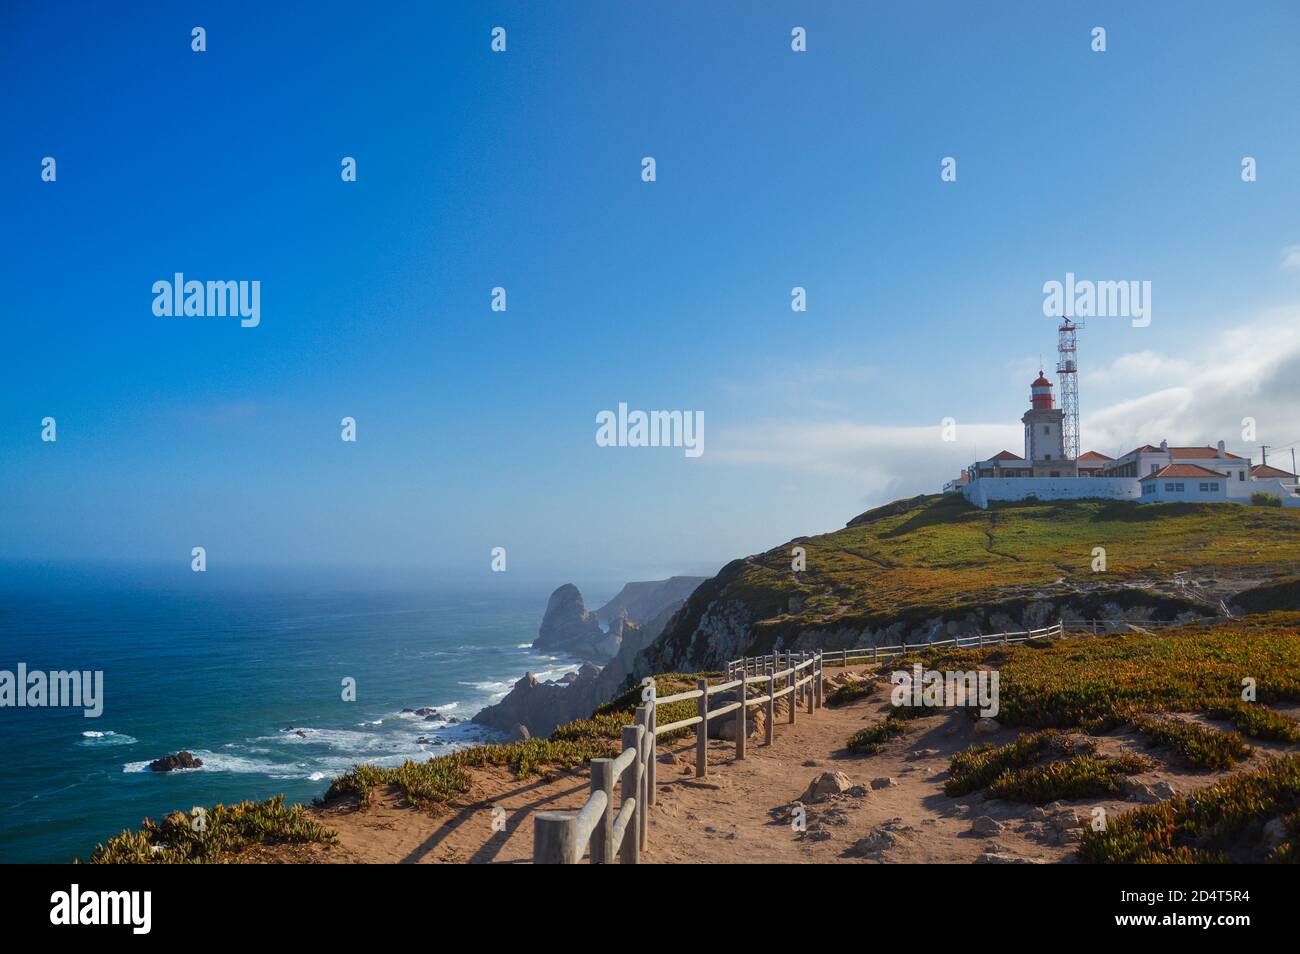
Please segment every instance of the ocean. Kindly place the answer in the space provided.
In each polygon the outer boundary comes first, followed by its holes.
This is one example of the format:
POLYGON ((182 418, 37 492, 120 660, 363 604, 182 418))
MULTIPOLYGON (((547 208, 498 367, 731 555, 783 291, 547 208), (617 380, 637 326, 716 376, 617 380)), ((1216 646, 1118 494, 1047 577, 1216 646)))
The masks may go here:
MULTIPOLYGON (((0 862, 63 862, 87 858, 98 841, 173 810, 282 794, 291 802, 307 802, 326 791, 330 779, 360 762, 390 765, 424 759, 497 736, 466 721, 482 707, 499 700, 526 671, 552 679, 576 667, 580 661, 530 649, 553 586, 494 581, 456 587, 305 582, 256 577, 221 587, 198 574, 155 579, 146 574, 7 572, 0 576, 0 671, 103 670, 103 712, 88 719, 80 708, 0 708, 0 862), (149 761, 184 748, 203 760, 203 768, 162 774, 148 770, 149 761), (355 679, 355 701, 344 701, 343 680, 355 679), (427 717, 402 710, 436 709, 427 717)), ((610 583, 588 596, 588 606, 598 606, 617 591, 610 583)))

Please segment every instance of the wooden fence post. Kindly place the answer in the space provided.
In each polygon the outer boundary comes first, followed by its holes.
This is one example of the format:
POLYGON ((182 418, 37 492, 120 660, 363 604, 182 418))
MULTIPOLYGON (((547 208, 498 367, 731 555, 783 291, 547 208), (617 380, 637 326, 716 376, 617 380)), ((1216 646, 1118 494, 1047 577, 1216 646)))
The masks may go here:
POLYGON ((794 653, 789 653, 786 667, 789 671, 786 682, 786 688, 790 689, 788 696, 789 709, 788 718, 788 724, 792 725, 796 724, 797 694, 797 684, 798 672, 793 669, 794 663, 794 653))
POLYGON ((647 810, 655 805, 657 796, 657 740, 656 736, 657 720, 657 687, 651 686, 652 695, 648 705, 648 712, 647 733, 649 737, 649 757, 647 769, 648 778, 647 787, 647 810))
POLYGON ((622 744, 624 749, 632 748, 639 754, 624 771, 620 782, 621 800, 636 799, 633 816, 626 826, 619 852, 620 864, 640 864, 640 814, 643 808, 638 795, 639 783, 638 770, 640 766, 640 753, 644 731, 641 727, 634 725, 622 727, 622 744))
MULTIPOLYGON (((809 715, 814 714, 815 694, 815 680, 814 675, 815 661, 805 669, 805 678, 810 679, 805 688, 804 698, 806 705, 806 710, 809 715)), ((808 660, 816 660, 812 654, 808 654, 808 660)))
POLYGON ((773 675, 775 671, 774 664, 769 662, 766 667, 766 674, 769 678, 767 684, 768 690, 766 708, 765 743, 768 746, 772 745, 774 736, 775 702, 774 694, 776 689, 773 675))
POLYGON ((815 655, 814 670, 814 695, 815 705, 817 709, 821 709, 823 705, 823 654, 819 652, 815 655))
POLYGON ((590 864, 608 864, 613 862, 612 823, 614 812, 614 777, 612 760, 607 758, 599 758, 590 760, 590 793, 601 791, 606 795, 606 806, 590 837, 590 864))
POLYGON ((648 776, 645 766, 645 736, 648 725, 648 714, 645 706, 641 706, 636 709, 635 724, 642 729, 641 738, 636 755, 638 790, 637 800, 639 821, 638 833, 640 845, 643 849, 647 840, 648 810, 647 788, 648 776))
POLYGON ((737 711, 736 730, 736 760, 744 760, 746 756, 747 724, 746 711, 747 685, 746 681, 747 677, 743 673, 738 690, 739 707, 737 711))
POLYGON ((547 811, 536 814, 534 822, 534 864, 567 864, 576 863, 578 848, 576 841, 576 814, 572 812, 554 811, 547 811))
POLYGON ((697 689, 702 693, 697 702, 697 714, 701 721, 697 723, 696 746, 696 778, 703 778, 707 773, 708 695, 708 683, 707 679, 702 678, 697 680, 697 689))

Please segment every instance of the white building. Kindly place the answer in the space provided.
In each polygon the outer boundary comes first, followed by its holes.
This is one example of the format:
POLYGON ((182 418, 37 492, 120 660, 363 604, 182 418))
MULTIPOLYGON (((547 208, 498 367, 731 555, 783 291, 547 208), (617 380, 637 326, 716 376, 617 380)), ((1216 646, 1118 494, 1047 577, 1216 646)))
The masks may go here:
POLYGON ((944 492, 959 493, 983 509, 992 501, 1035 499, 1127 499, 1150 503, 1175 501, 1251 503, 1252 495, 1263 493, 1280 500, 1283 506, 1300 507, 1300 482, 1295 474, 1263 464, 1252 466, 1250 460, 1227 451, 1223 440, 1215 446, 1176 447, 1162 441, 1159 446, 1143 445, 1115 459, 1091 450, 1072 460, 1064 454, 1063 411, 1054 407, 1051 382, 1041 373, 1031 385, 1031 407, 1023 417, 1025 449, 1023 458, 1005 449, 987 459, 972 463, 958 478, 945 484, 944 492))

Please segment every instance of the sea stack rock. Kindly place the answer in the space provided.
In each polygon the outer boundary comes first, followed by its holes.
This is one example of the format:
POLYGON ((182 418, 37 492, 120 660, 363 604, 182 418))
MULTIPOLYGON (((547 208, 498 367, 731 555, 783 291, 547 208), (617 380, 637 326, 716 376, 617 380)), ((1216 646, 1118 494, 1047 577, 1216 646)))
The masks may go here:
POLYGON ((575 656, 602 661, 610 659, 617 651, 617 645, 610 652, 611 644, 593 612, 587 611, 581 592, 572 584, 564 584, 552 593, 536 639, 533 644, 535 648, 561 651, 575 656))
POLYGON ((200 768, 204 762, 185 749, 175 754, 169 754, 150 763, 150 769, 155 772, 167 772, 179 769, 187 769, 200 768))

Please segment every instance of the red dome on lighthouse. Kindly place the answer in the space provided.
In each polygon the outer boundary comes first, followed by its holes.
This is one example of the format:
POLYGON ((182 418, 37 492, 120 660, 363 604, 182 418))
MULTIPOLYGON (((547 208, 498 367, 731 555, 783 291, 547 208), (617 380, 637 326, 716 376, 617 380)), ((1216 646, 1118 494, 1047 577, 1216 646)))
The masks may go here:
POLYGON ((1039 377, 1031 385, 1031 409, 1053 409, 1052 383, 1046 378, 1044 372, 1040 369, 1039 377))

